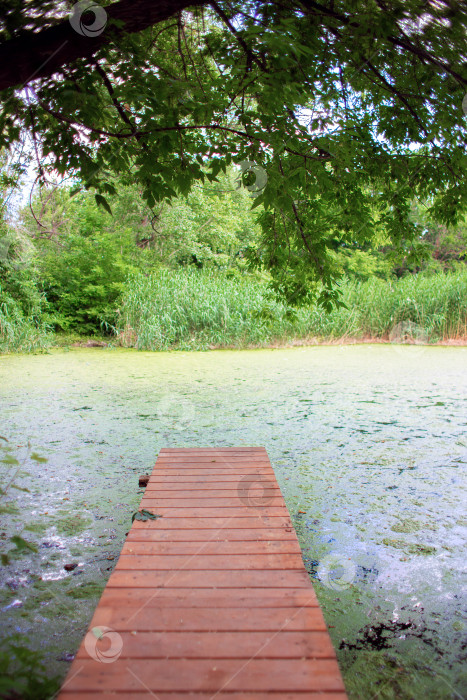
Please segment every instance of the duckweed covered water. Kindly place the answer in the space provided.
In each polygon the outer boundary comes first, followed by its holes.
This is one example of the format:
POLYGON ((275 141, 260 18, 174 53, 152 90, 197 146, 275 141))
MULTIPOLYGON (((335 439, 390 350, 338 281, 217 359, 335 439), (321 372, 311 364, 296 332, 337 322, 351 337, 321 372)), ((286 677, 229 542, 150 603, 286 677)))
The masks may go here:
POLYGON ((1 572, 0 616, 4 648, 12 634, 20 633, 30 648, 40 651, 51 673, 64 677, 116 560, 142 495, 137 476, 150 471, 161 446, 265 445, 299 536, 305 562, 322 605, 351 699, 462 698, 467 686, 460 660, 465 629, 462 617, 462 572, 465 559, 465 520, 462 515, 462 490, 467 458, 467 348, 367 345, 249 351, 221 351, 205 353, 143 353, 98 349, 54 352, 46 356, 0 356, 0 454, 4 494, 0 500, 0 550, 9 557, 1 572), (22 539, 36 548, 35 552, 22 544, 22 539), (78 565, 67 572, 63 565, 78 565))

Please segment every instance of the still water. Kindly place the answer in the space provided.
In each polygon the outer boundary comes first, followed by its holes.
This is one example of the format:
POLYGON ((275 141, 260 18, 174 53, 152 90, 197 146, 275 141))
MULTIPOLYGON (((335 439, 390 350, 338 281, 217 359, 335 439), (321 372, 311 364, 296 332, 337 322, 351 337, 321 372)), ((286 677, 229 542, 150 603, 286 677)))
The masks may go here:
POLYGON ((2 566, 0 608, 3 646, 14 632, 23 635, 30 648, 40 650, 51 672, 64 676, 118 555, 142 494, 136 477, 150 471, 161 446, 265 445, 301 543, 305 564, 312 578, 330 630, 350 697, 356 700, 407 698, 462 698, 467 691, 467 675, 461 668, 465 627, 462 610, 466 518, 462 515, 467 455, 467 348, 363 345, 270 350, 181 353, 146 353, 129 350, 84 349, 34 356, 0 356, 0 452, 3 494, 0 500, 0 551, 9 553, 9 564, 2 566), (38 548, 36 552, 18 545, 12 550, 14 534, 38 548), (64 564, 79 565, 67 572, 64 564))

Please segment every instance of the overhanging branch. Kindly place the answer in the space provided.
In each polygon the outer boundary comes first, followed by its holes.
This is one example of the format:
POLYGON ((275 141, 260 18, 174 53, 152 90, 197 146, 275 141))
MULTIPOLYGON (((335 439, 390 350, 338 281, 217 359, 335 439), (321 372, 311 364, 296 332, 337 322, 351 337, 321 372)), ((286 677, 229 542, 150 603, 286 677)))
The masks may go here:
POLYGON ((24 32, 18 37, 0 45, 0 91, 12 87, 23 86, 35 79, 52 75, 63 67, 80 58, 89 59, 103 46, 123 35, 142 31, 171 17, 182 10, 205 4, 202 0, 160 0, 156 1, 140 0, 121 0, 106 7, 107 19, 106 27, 100 35, 90 37, 82 36, 74 30, 67 19, 54 26, 38 32, 24 32))

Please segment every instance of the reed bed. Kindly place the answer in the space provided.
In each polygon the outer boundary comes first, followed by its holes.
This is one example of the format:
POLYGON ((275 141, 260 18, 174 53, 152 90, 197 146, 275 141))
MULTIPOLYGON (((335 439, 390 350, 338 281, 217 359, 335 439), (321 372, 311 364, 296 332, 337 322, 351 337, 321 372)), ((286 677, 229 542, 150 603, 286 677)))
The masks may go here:
POLYGON ((27 353, 44 351, 51 346, 53 337, 46 326, 39 320, 33 317, 25 317, 13 300, 8 303, 6 302, 0 303, 0 353, 22 352, 27 353))
POLYGON ((136 274, 128 279, 119 309, 117 333, 121 345, 146 350, 201 350, 216 347, 262 347, 301 340, 305 342, 371 338, 393 342, 430 343, 448 339, 467 339, 467 271, 429 276, 414 275, 391 281, 375 278, 365 282, 347 280, 342 283, 342 298, 347 308, 338 308, 327 314, 321 307, 311 306, 295 310, 270 297, 266 283, 247 276, 236 278, 210 270, 160 270, 150 275, 136 274))

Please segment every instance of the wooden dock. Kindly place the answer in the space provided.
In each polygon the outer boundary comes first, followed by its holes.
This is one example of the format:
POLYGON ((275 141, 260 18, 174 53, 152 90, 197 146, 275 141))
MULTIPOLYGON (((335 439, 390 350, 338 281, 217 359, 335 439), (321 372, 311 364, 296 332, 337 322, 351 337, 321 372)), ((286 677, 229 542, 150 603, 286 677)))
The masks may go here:
POLYGON ((162 449, 139 507, 163 517, 133 522, 116 567, 109 580, 59 696, 60 700, 121 700, 125 698, 167 700, 319 700, 346 700, 346 695, 330 638, 308 575, 304 568, 298 541, 265 449, 261 447, 242 448, 162 449))

